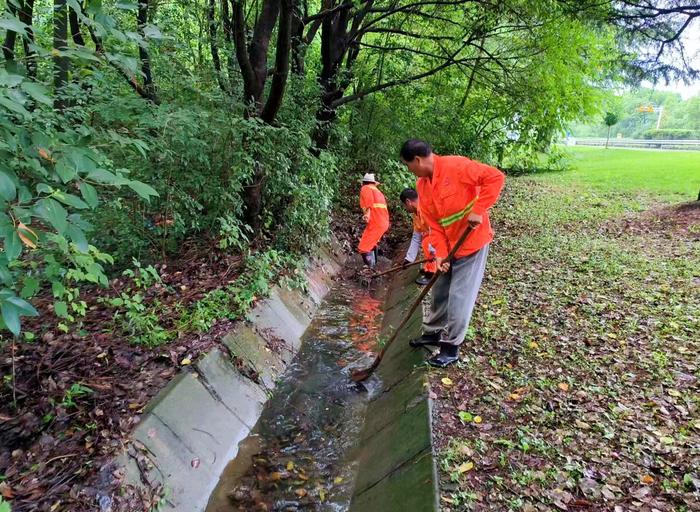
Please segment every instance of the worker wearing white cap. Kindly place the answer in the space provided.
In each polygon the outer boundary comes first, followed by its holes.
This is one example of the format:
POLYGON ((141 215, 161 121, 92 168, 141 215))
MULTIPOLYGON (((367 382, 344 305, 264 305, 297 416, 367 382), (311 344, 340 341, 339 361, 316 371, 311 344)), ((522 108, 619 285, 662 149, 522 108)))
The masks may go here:
POLYGON ((366 225, 359 243, 358 249, 366 266, 370 268, 374 268, 376 264, 376 248, 381 238, 389 228, 390 223, 388 210, 386 200, 383 194, 377 187, 378 183, 374 173, 366 173, 362 180, 362 186, 360 194, 360 206, 363 210, 363 214, 366 225))

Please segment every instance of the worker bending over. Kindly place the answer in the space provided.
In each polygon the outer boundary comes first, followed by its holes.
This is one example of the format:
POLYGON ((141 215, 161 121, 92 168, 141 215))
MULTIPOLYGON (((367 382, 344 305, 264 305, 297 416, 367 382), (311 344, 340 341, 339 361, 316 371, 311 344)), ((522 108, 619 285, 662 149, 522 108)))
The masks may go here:
POLYGON ((429 241, 436 251, 436 266, 441 274, 434 285, 430 312, 424 319, 422 336, 410 342, 411 346, 438 345, 441 351, 428 361, 432 366, 443 367, 459 360, 459 348, 464 340, 484 273, 490 243, 494 236, 489 220, 488 211, 496 202, 504 185, 505 175, 494 167, 460 156, 441 156, 433 153, 431 146, 423 140, 412 139, 405 142, 400 151, 401 160, 417 178, 417 191, 420 199, 419 210, 430 228, 429 241), (455 254, 452 264, 444 260, 469 224, 475 229, 455 254), (469 204, 476 199, 472 209, 469 204))
POLYGON ((400 199, 406 210, 411 214, 413 227, 411 242, 405 257, 404 264, 411 263, 415 261, 422 246, 425 261, 428 260, 423 264, 419 275, 415 282, 422 286, 427 284, 433 276, 435 271, 434 250, 430 244, 428 239, 429 231, 428 225, 421 215, 419 209, 419 197, 416 191, 410 187, 401 192, 400 199))

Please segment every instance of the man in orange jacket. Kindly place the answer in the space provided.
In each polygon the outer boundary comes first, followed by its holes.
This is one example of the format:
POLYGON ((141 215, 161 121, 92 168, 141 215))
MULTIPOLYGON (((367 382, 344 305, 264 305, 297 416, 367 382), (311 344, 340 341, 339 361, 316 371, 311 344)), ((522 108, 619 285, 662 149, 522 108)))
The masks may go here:
POLYGON ((381 238, 388 229, 390 224, 388 210, 386 200, 382 193, 377 187, 377 182, 373 173, 368 173, 364 175, 362 182, 363 184, 360 194, 360 206, 363 211, 363 215, 366 225, 359 243, 358 249, 366 266, 371 269, 375 267, 377 259, 376 248, 381 238))
POLYGON ((422 140, 412 139, 405 142, 400 151, 401 160, 417 178, 417 188, 420 199, 420 211, 430 228, 429 241, 436 251, 436 264, 441 274, 434 286, 430 313, 424 319, 422 337, 411 341, 411 346, 436 345, 440 346, 440 353, 428 361, 433 366, 444 367, 459 360, 459 346, 463 343, 471 317, 483 276, 490 243, 494 236, 489 220, 488 211, 496 202, 504 185, 505 175, 494 167, 459 156, 441 156, 434 154, 430 145, 422 140), (445 261, 451 248, 457 241, 469 224, 475 229, 458 250, 451 265, 445 261), (475 199, 472 209, 469 204, 475 199))
POLYGON ((429 242, 429 228, 427 222, 423 219, 419 209, 419 197, 417 192, 412 188, 407 188, 402 191, 400 195, 400 200, 408 212, 412 215, 413 232, 410 245, 405 256, 404 264, 413 263, 418 256, 419 251, 422 247, 424 259, 433 261, 426 261, 422 266, 420 274, 415 282, 422 286, 428 284, 436 269, 434 258, 434 250, 429 242))

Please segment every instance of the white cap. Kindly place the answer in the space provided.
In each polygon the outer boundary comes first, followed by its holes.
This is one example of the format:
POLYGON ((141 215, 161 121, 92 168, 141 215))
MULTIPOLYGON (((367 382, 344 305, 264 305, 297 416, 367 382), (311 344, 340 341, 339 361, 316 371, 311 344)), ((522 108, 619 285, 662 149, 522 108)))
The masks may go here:
POLYGON ((371 182, 376 183, 375 174, 373 173, 366 173, 363 178, 362 181, 365 182, 371 182))

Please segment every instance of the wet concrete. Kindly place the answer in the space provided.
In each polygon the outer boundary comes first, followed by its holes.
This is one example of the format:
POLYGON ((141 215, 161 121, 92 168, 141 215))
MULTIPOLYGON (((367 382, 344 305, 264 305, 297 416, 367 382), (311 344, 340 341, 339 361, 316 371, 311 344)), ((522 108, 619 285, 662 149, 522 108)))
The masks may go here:
POLYGON ((357 479, 358 451, 367 407, 379 382, 373 378, 364 386, 353 383, 349 377, 350 367, 368 361, 372 351, 376 350, 382 323, 385 282, 377 282, 370 289, 352 281, 337 284, 327 296, 302 339, 301 349, 282 377, 251 434, 239 446, 238 455, 227 467, 207 506, 207 512, 228 512, 240 510, 265 510, 274 511, 319 510, 337 511, 349 509, 357 479))

